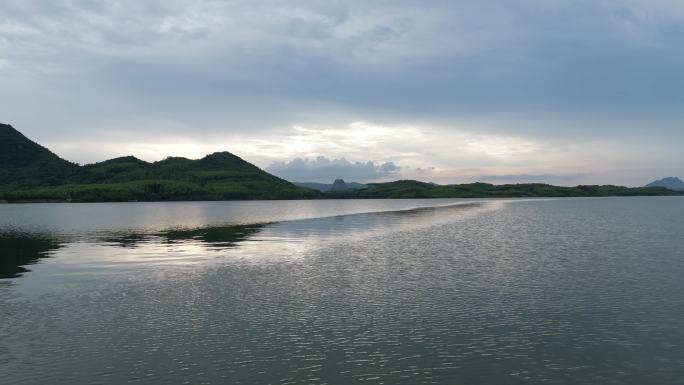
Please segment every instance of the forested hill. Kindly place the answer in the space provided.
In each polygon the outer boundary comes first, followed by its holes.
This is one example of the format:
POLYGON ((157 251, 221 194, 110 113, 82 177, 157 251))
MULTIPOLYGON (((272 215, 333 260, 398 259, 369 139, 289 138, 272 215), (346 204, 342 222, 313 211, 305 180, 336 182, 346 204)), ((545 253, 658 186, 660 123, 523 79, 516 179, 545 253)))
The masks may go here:
POLYGON ((66 161, 45 148, 30 140, 9 125, 0 125, 0 200, 12 202, 33 201, 83 202, 116 201, 221 200, 348 198, 376 198, 543 197, 622 196, 645 195, 680 195, 684 194, 661 187, 629 188, 617 186, 590 186, 562 187, 540 184, 495 185, 480 183, 456 185, 438 185, 410 180, 371 184, 363 189, 322 192, 297 186, 262 170, 250 163, 228 152, 215 153, 198 160, 175 157, 152 163, 129 156, 83 166, 66 161))
POLYGON ((0 124, 0 191, 28 189, 29 188, 67 183, 77 172, 79 167, 75 164, 62 159, 47 149, 32 141, 9 125, 0 124))
POLYGON ((79 166, 62 159, 47 149, 31 141, 9 125, 0 125, 0 199, 11 201, 110 201, 203 200, 260 199, 291 199, 312 198, 320 196, 320 192, 299 187, 268 173, 228 152, 215 153, 198 160, 177 157, 151 163, 129 156, 83 166, 79 166))

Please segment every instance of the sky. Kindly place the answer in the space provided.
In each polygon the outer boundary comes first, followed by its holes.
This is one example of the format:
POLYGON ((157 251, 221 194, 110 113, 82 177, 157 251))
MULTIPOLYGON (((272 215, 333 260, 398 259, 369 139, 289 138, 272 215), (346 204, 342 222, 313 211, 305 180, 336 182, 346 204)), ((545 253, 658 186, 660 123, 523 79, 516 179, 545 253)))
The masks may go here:
POLYGON ((172 155, 198 158, 215 151, 229 151, 267 170, 292 181, 330 182, 336 178, 362 182, 414 179, 439 183, 487 182, 492 183, 542 182, 562 185, 595 184, 643 185, 659 177, 684 175, 684 4, 681 0, 403 0, 289 1, 267 0, 99 0, 1 0, 0 5, 0 119, 72 162, 89 163, 129 154, 152 162, 172 155))

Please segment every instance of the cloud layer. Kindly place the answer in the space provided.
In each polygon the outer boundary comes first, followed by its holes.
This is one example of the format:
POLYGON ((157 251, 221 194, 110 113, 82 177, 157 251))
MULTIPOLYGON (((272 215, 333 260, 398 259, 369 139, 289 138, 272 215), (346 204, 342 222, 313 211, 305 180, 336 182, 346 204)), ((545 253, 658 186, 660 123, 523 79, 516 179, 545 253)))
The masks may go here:
POLYGON ((80 162, 96 161, 124 148, 144 157, 164 157, 163 151, 177 151, 178 156, 221 147, 255 158, 262 165, 318 156, 360 162, 395 162, 402 170, 435 168, 434 178, 461 180, 483 175, 530 175, 583 174, 586 179, 629 184, 670 174, 682 173, 683 156, 675 144, 684 141, 683 77, 684 3, 676 0, 584 0, 543 2, 528 0, 461 0, 299 1, 294 3, 271 0, 228 1, 208 0, 91 1, 74 0, 4 0, 0 5, 0 121, 10 123, 38 140, 63 151, 63 155, 80 162), (359 122, 375 127, 371 138, 359 137, 359 122), (328 143, 302 134, 304 129, 326 136, 328 143), (301 147, 291 139, 304 136, 309 140, 301 147), (380 135, 378 127, 393 130, 380 135))
POLYGON ((344 179, 347 181, 376 181, 396 177, 401 168, 396 165, 392 162, 388 162, 380 164, 371 161, 363 162, 350 162, 343 158, 339 159, 329 159, 323 156, 320 156, 313 159, 307 159, 297 158, 288 162, 275 162, 269 166, 266 170, 287 180, 299 182, 319 182, 330 183, 334 179, 344 179))

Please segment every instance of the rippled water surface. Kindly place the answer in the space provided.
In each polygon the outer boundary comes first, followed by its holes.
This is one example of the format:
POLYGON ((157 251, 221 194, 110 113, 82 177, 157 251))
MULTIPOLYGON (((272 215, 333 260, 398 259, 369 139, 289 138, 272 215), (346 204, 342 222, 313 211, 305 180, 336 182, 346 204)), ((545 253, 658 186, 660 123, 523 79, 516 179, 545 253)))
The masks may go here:
POLYGON ((406 200, 0 205, 0 384, 540 384, 684 384, 684 200, 678 197, 536 200, 406 200))

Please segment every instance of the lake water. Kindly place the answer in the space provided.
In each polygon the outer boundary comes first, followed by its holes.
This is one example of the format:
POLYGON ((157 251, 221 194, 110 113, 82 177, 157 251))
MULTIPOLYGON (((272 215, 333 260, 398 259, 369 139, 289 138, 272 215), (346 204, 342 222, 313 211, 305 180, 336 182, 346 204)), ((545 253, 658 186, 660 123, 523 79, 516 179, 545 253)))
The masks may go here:
POLYGON ((592 384, 684 384, 684 199, 677 197, 509 200, 381 200, 0 205, 0 384, 592 384))

